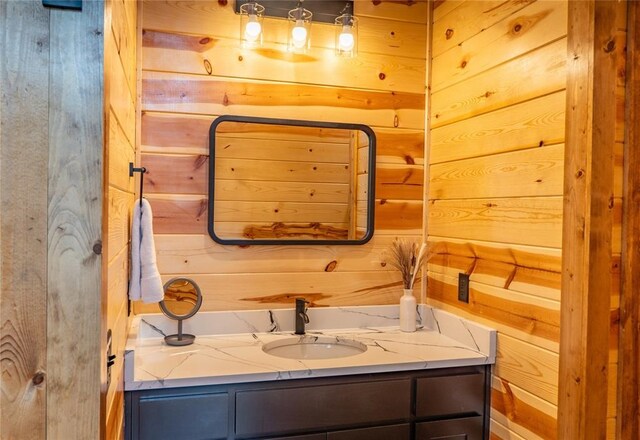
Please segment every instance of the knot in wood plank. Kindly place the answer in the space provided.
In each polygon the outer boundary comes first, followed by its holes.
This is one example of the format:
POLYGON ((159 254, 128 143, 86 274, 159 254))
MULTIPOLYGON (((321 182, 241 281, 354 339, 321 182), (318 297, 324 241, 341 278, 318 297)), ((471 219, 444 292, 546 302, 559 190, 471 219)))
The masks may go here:
POLYGON ((604 44, 603 49, 605 53, 610 53, 614 51, 615 51, 616 47, 615 39, 612 37, 604 44))
POLYGON ((44 382, 45 378, 45 373, 40 371, 39 371, 33 376, 32 381, 33 385, 35 386, 39 386, 44 382))

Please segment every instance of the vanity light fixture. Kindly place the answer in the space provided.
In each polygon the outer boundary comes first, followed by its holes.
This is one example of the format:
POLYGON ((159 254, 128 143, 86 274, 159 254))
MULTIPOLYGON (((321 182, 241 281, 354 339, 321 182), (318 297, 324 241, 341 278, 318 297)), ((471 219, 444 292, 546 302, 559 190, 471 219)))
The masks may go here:
POLYGON ((311 21, 313 14, 302 6, 302 0, 298 2, 298 6, 288 12, 289 31, 288 36, 288 49, 290 52, 303 53, 310 47, 310 33, 311 21))
POLYGON ((263 39, 262 24, 265 7, 254 1, 250 1, 241 5, 239 9, 240 13, 241 39, 241 45, 245 48, 253 48, 261 46, 263 39))
POLYGON ((357 55, 358 29, 358 20, 352 13, 352 3, 347 3, 341 15, 335 19, 335 29, 336 33, 335 44, 336 56, 353 57, 357 55))
POLYGON ((311 22, 325 24, 334 25, 336 29, 335 48, 336 54, 349 57, 357 55, 358 37, 358 19, 353 15, 354 7, 354 0, 258 0, 235 0, 235 12, 240 15, 240 39, 244 48, 254 48, 262 45, 263 37, 263 17, 283 18, 288 21, 287 51, 303 54, 310 46, 310 36, 311 22))

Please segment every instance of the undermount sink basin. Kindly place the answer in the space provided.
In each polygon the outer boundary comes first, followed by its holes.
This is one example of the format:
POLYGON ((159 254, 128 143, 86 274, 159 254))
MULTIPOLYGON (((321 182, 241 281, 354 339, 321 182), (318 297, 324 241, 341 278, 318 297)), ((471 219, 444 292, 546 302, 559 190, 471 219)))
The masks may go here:
POLYGON ((267 354, 284 358, 295 359, 329 359, 347 357, 363 353, 367 350, 367 346, 357 341, 332 337, 300 336, 274 341, 266 344, 261 348, 267 354))

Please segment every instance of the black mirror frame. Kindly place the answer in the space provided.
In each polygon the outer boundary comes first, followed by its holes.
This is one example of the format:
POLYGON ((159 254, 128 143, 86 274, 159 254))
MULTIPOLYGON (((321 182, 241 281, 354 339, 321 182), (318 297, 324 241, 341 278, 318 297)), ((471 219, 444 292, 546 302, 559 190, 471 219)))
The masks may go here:
POLYGON ((374 234, 375 208, 376 138, 374 131, 368 125, 346 123, 283 119, 224 115, 215 119, 210 126, 209 135, 209 177, 208 200, 208 231, 211 238, 217 243, 224 245, 236 245, 240 246, 255 245, 362 245, 370 241, 374 234), (215 160, 215 132, 218 125, 226 121, 278 125, 303 126, 326 128, 356 130, 360 130, 366 133, 369 139, 369 159, 367 213, 367 231, 363 238, 356 240, 331 240, 293 239, 289 240, 277 239, 270 240, 262 239, 253 240, 249 239, 225 239, 216 235, 214 230, 215 160))

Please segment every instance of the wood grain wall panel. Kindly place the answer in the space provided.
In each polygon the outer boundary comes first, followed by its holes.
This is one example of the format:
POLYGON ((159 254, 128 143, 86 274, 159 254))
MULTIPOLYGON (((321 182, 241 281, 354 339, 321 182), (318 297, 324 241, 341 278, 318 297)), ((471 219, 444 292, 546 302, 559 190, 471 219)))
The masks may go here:
MULTIPOLYGON (((640 185, 640 179, 637 172, 640 162, 640 129, 637 122, 640 118, 640 25, 640 5, 636 2, 628 1, 628 31, 626 46, 626 68, 622 70, 625 74, 626 86, 625 94, 626 120, 624 126, 625 137, 623 174, 625 182, 623 188, 624 203, 621 251, 621 273, 613 277, 621 286, 619 303, 620 325, 618 367, 617 371, 618 383, 616 400, 618 416, 615 430, 610 430, 612 424, 608 424, 607 433, 613 432, 621 439, 632 439, 640 436, 640 401, 637 397, 640 393, 640 387, 638 380, 640 365, 638 354, 640 343, 639 325, 640 319, 640 311, 637 292, 640 285, 640 217, 640 201, 637 189, 640 185)), ((617 22, 617 27, 626 29, 626 24, 617 22)), ((622 64, 618 58, 617 65, 622 64)))
POLYGON ((115 407, 117 400, 123 398, 118 395, 123 393, 123 371, 124 348, 127 339, 120 335, 126 335, 128 331, 127 303, 129 266, 129 256, 128 247, 124 246, 117 255, 113 255, 113 259, 108 266, 108 284, 109 300, 107 306, 107 328, 112 329, 112 334, 117 335, 112 340, 112 353, 116 355, 111 378, 112 384, 107 391, 106 400, 106 406, 109 410, 108 413, 121 412, 121 410, 115 407))
POLYGON ((0 82, 2 89, 0 96, 0 199, 2 214, 0 218, 0 262, 1 266, 0 321, 1 413, 0 438, 12 439, 25 438, 42 439, 46 437, 47 390, 49 379, 47 360, 47 207, 49 88, 50 53, 49 48, 50 26, 49 13, 37 2, 0 2, 0 56, 2 63, 0 70, 0 82))
MULTIPOLYGON (((103 227, 105 231, 103 246, 103 289, 104 331, 112 330, 112 353, 116 355, 115 362, 111 369, 111 381, 105 392, 105 411, 104 418, 106 438, 118 440, 123 436, 124 395, 123 390, 123 352, 128 332, 127 301, 129 266, 130 217, 134 201, 134 179, 129 177, 129 162, 135 163, 137 76, 137 2, 129 0, 108 0, 105 15, 105 67, 106 110, 108 114, 108 131, 105 140, 105 170, 109 170, 105 178, 105 195, 103 227)), ((106 342, 106 334, 102 337, 106 342)))
POLYGON ((564 132, 565 111, 563 106, 566 98, 565 92, 559 92, 529 101, 497 110, 441 127, 432 129, 431 134, 430 163, 433 164, 441 162, 512 151, 564 142, 564 132))
POLYGON ((430 170, 429 199, 433 200, 450 199, 462 199, 496 197, 543 196, 554 196, 562 193, 562 179, 564 163, 564 143, 530 149, 432 165, 430 170))
MULTIPOLYGON (((358 58, 334 59, 332 52, 334 27, 320 24, 313 27, 311 48, 304 56, 282 52, 286 30, 284 22, 265 18, 265 46, 252 52, 237 47, 238 18, 232 11, 232 5, 211 1, 147 1, 143 3, 141 151, 143 164, 149 169, 145 186, 154 211, 154 225, 162 276, 180 274, 196 278, 205 292, 204 310, 228 310, 291 306, 291 298, 282 290, 290 287, 322 305, 395 304, 399 295, 399 278, 386 263, 385 250, 396 235, 418 237, 422 228, 424 147, 426 23, 427 2, 400 3, 385 1, 374 4, 357 3, 355 12, 360 18, 358 58), (378 192, 376 207, 376 234, 371 242, 363 246, 219 246, 206 233, 209 126, 216 117, 224 114, 362 123, 371 126, 377 135, 377 170, 386 186, 378 192), (352 287, 337 280, 336 275, 352 281, 352 287)), ((226 191, 249 201, 258 200, 253 191, 259 185, 264 192, 280 192, 297 203, 308 202, 308 194, 292 191, 287 185, 246 180, 241 182, 224 181, 226 191)), ((331 202, 344 189, 326 181, 314 189, 324 202, 331 202)), ((334 152, 326 152, 350 179, 353 173, 334 152)), ((253 179, 270 167, 252 168, 245 177, 253 179)), ((242 226, 238 222, 224 222, 219 228, 232 231, 242 226)), ((357 220, 364 219, 362 194, 359 190, 357 220)), ((148 306, 135 305, 134 311, 148 310, 148 306)), ((231 157, 218 160, 219 165, 235 159, 231 157)), ((264 136, 264 151, 272 153, 264 136)))
MULTIPOLYGON (((125 67, 122 63, 114 39, 116 38, 111 38, 111 41, 105 39, 105 59, 109 60, 106 64, 108 80, 108 96, 106 97, 109 107, 115 116, 130 144, 134 146, 135 140, 135 122, 136 118, 135 109, 136 94, 131 91, 135 91, 135 86, 130 86, 128 82, 126 71, 136 67, 134 65, 125 67)), ((113 31, 106 34, 113 36, 113 31)), ((114 3, 121 0, 113 0, 114 3)))
MULTIPOLYGON (((431 71, 433 91, 437 91, 469 78, 490 68, 564 37, 567 31, 567 7, 566 3, 558 8, 559 2, 551 1, 537 1, 528 6, 505 18, 501 21, 451 48, 442 54, 433 58, 433 67, 431 71)), ((466 21, 458 23, 457 28, 464 28, 466 21)))
MULTIPOLYGON (((207 116, 180 114, 169 114, 150 112, 143 112, 142 117, 142 132, 141 149, 145 152, 200 154, 208 155, 209 149, 209 127, 217 115, 207 116)), ((376 133, 377 162, 384 163, 424 164, 424 131, 416 130, 409 130, 376 126, 372 127, 376 133)))
POLYGON ((142 152, 197 154, 209 155, 209 128, 216 116, 191 115, 187 114, 168 114, 143 111, 141 117, 141 143, 140 148, 142 152))
MULTIPOLYGON (((329 246, 325 245, 303 246, 280 245, 268 246, 249 246, 238 249, 233 246, 219 246, 206 235, 158 234, 155 238, 159 271, 163 273, 182 274, 267 273, 335 271, 339 272, 374 271, 383 271, 394 270, 388 262, 390 255, 389 249, 395 237, 388 235, 375 235, 367 246, 329 246), (278 252, 278 259, 273 258, 273 252, 278 252)), ((407 238, 417 240, 420 236, 407 236, 407 238)))
POLYGON ((376 135, 376 139, 377 161, 381 163, 403 163, 411 165, 415 164, 424 165, 424 142, 425 136, 424 131, 416 131, 410 130, 394 129, 383 127, 373 127, 376 135))
MULTIPOLYGON (((113 39, 120 61, 119 63, 122 67, 131 96, 135 98, 136 94, 136 67, 137 61, 136 56, 137 34, 136 32, 137 2, 130 0, 109 0, 109 8, 111 13, 110 22, 113 39)), ((106 33, 106 37, 110 36, 106 33)))
MULTIPOLYGON (((295 298, 303 296, 311 303, 310 307, 337 306, 344 306, 352 304, 367 305, 394 303, 399 300, 402 282, 396 270, 382 272, 339 272, 255 274, 251 273, 233 274, 199 274, 191 276, 203 290, 203 309, 212 311, 223 310, 231 310, 291 308, 295 298)), ((158 304, 147 304, 135 302, 135 313, 159 312, 158 304)), ((163 273, 162 277, 165 282, 174 275, 163 273)))
MULTIPOLYGON (((492 431, 493 423, 497 419, 516 430, 526 438, 532 437, 529 433, 536 435, 545 440, 552 440, 557 438, 556 427, 557 408, 553 405, 528 392, 504 379, 493 376, 491 398, 493 410, 492 415, 492 431), (508 414, 510 418, 505 417, 504 414, 508 414)), ((505 438, 510 438, 514 433, 505 433, 505 438)))
POLYGON ((432 201, 429 205, 429 227, 432 234, 439 236, 452 237, 461 239, 482 240, 548 247, 561 248, 562 202, 562 197, 542 197, 538 198, 521 197, 501 199, 473 199, 432 201))
POLYGON ((154 215, 153 224, 154 234, 207 234, 207 199, 203 196, 169 195, 149 195, 146 197, 150 204, 154 215))
MULTIPOLYGON (((196 195, 154 195, 147 196, 152 208, 154 215, 153 227, 156 234, 207 234, 207 198, 196 195)), ((407 231, 419 229, 421 224, 422 201, 385 200, 378 203, 376 207, 375 226, 377 230, 402 230, 407 231)))
POLYGON ((422 166, 408 165, 379 164, 376 168, 376 188, 375 190, 376 198, 381 199, 406 200, 417 200, 421 201, 424 194, 423 184, 424 174, 424 169, 422 166))
POLYGON ((566 38, 563 38, 525 55, 521 56, 483 72, 466 80, 432 94, 431 107, 432 121, 430 127, 434 128, 473 116, 562 90, 566 87, 566 38))
POLYGON ((358 2, 355 7, 356 14, 365 16, 376 17, 389 20, 396 20, 404 22, 426 24, 427 22, 427 16, 428 0, 419 0, 408 2, 400 2, 392 0, 382 0, 374 2, 358 2))
POLYGON ((497 362, 494 371, 494 375, 511 383, 554 405, 557 405, 558 395, 557 373, 558 369, 559 355, 538 347, 533 347, 529 344, 516 338, 500 334, 498 338, 497 362))
POLYGON ((493 243, 482 241, 461 240, 449 237, 440 237, 433 235, 429 235, 429 242, 436 253, 441 254, 448 254, 472 257, 479 259, 484 259, 492 261, 511 263, 515 266, 559 273, 561 270, 561 249, 551 248, 542 248, 524 245, 518 245, 510 243, 493 243))
MULTIPOLYGON (((107 207, 109 215, 107 230, 106 244, 107 258, 110 263, 123 249, 128 247, 130 236, 131 212, 134 201, 134 194, 131 192, 126 192, 112 186, 108 188, 108 205, 107 207)), ((113 276, 120 276, 116 271, 113 276)))
POLYGON ((85 3, 81 14, 71 14, 63 10, 50 10, 50 50, 51 62, 49 104, 55 117, 50 115, 49 132, 48 226, 47 339, 47 438, 95 438, 101 431, 101 382, 104 357, 97 351, 103 340, 100 316, 101 312, 102 257, 103 184, 104 94, 104 1, 85 3), (69 335, 83 335, 77 339, 69 335))
POLYGON ((180 74, 162 73, 143 71, 142 90, 142 103, 145 110, 185 113, 196 113, 213 115, 226 114, 263 117, 267 114, 276 118, 316 120, 329 122, 338 121, 349 123, 363 123, 367 125, 419 129, 424 125, 425 102, 424 95, 396 92, 332 88, 296 83, 276 83, 207 77, 180 74), (277 96, 278 105, 274 106, 273 96, 277 96))
POLYGON ((457 6, 444 16, 444 8, 436 8, 434 15, 435 20, 433 28, 432 56, 436 57, 469 39, 522 9, 535 0, 513 1, 492 0, 488 1, 455 2, 444 2, 457 6))
POLYGON ((375 211, 375 228, 383 234, 387 230, 420 230, 422 223, 421 215, 423 206, 423 201, 407 200, 380 200, 376 202, 375 211))
MULTIPOLYGON (((425 66, 423 58, 408 58, 401 55, 395 56, 391 59, 389 54, 371 53, 359 43, 367 41, 359 37, 358 60, 338 63, 332 62, 335 56, 333 28, 331 32, 331 43, 329 47, 314 48, 305 55, 288 54, 282 44, 266 43, 262 48, 254 50, 243 50, 238 47, 239 22, 235 33, 227 38, 211 38, 204 35, 187 35, 149 31, 145 31, 143 38, 143 69, 150 71, 173 72, 201 75, 244 77, 251 71, 249 78, 257 80, 297 82, 299 78, 304 77, 306 83, 319 85, 376 89, 414 93, 422 93, 424 89, 425 66), (282 63, 290 60, 303 62, 295 63, 292 69, 290 63, 282 63), (228 55, 237 52, 235 56, 228 55)), ((281 26, 289 26, 285 21, 274 22, 281 26)), ((265 24, 265 33, 272 28, 265 24)), ((313 43, 316 35, 311 36, 313 43)), ((423 37, 416 41, 424 41, 423 37)), ((424 53, 424 47, 419 49, 424 53)))
POLYGON ((114 113, 109 110, 109 121, 108 125, 109 131, 108 137, 109 141, 108 164, 108 178, 109 184, 120 190, 132 193, 134 189, 133 186, 133 179, 130 179, 128 174, 129 162, 135 162, 135 151, 133 146, 127 138, 114 113))
MULTIPOLYGON (((460 316, 491 327, 499 333, 505 334, 539 347, 544 348, 555 353, 559 352, 559 342, 548 338, 539 336, 526 328, 522 330, 508 323, 504 323, 489 316, 479 315, 473 310, 464 306, 461 302, 459 307, 454 301, 448 302, 427 296, 429 304, 460 316)), ((457 275, 455 278, 451 277, 446 280, 452 282, 452 286, 457 293, 457 275)), ((431 278, 441 278, 438 274, 430 274, 427 283, 431 282, 431 278)))
POLYGON ((498 357, 495 366, 491 417, 493 438, 555 439, 557 421, 561 265, 562 243, 567 40, 567 3, 559 1, 513 2, 469 1, 445 1, 434 10, 434 56, 431 63, 431 90, 428 229, 429 241, 437 254, 428 264, 427 300, 436 305, 498 329, 498 357), (457 273, 470 274, 470 300, 467 304, 457 301, 457 273))
MULTIPOLYGON (((557 343, 559 339, 559 308, 557 303, 552 301, 544 301, 529 295, 525 295, 477 283, 470 283, 470 300, 468 304, 457 301, 457 278, 430 273, 427 285, 429 286, 428 297, 459 309, 465 309, 473 315, 511 327, 525 333, 557 343)), ((545 347, 552 347, 553 345, 541 344, 545 347)))
MULTIPOLYGON (((426 49, 426 41, 424 34, 426 19, 426 1, 421 1, 410 4, 393 4, 393 2, 382 2, 382 8, 371 8, 363 2, 357 2, 354 7, 354 13, 360 18, 359 29, 359 53, 376 53, 393 57, 403 57, 423 59, 426 49), (399 14, 398 18, 383 16, 385 12, 399 14), (361 13, 361 9, 369 12, 361 13)), ((197 40, 190 40, 181 46, 197 51, 204 51, 207 47, 218 44, 221 38, 237 39, 240 26, 239 17, 233 13, 233 3, 221 4, 215 1, 198 1, 158 2, 152 0, 143 2, 147 11, 142 18, 145 31, 157 31, 175 34, 190 34, 201 38, 197 40)), ((288 29, 285 20, 265 18, 264 34, 263 38, 265 43, 279 46, 278 50, 264 51, 262 55, 296 61, 312 61, 316 55, 316 49, 333 48, 335 36, 333 26, 319 23, 314 26, 311 36, 311 49, 303 56, 289 55, 285 57, 281 52, 287 40, 288 29)), ((232 48, 234 53, 248 53, 236 45, 232 48)), ((420 68, 424 69, 424 62, 420 68)))

